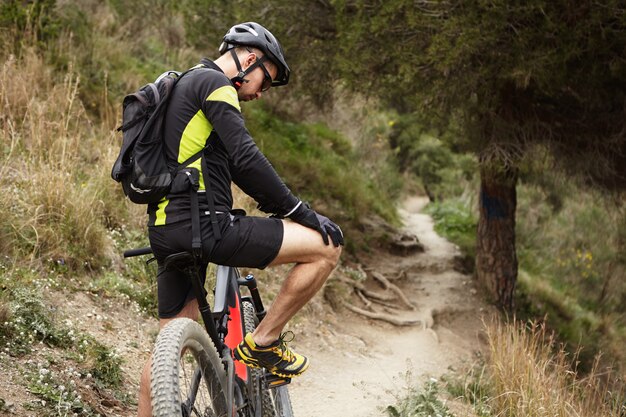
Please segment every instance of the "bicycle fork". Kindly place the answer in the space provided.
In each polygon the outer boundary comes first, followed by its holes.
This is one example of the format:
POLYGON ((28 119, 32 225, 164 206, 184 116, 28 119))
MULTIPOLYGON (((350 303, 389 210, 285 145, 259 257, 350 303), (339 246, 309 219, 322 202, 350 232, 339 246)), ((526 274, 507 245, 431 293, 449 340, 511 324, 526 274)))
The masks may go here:
POLYGON ((252 274, 248 274, 245 278, 240 278, 236 281, 238 285, 247 287, 251 295, 253 306, 254 306, 259 323, 262 321, 266 314, 266 312, 258 290, 256 278, 252 274))

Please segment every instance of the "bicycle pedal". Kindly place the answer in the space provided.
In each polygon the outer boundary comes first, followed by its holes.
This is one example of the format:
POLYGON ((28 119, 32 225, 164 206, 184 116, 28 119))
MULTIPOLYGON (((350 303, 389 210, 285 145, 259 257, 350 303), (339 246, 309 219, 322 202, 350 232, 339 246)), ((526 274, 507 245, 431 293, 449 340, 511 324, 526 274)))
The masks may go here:
POLYGON ((290 383, 292 378, 288 378, 282 377, 268 373, 265 376, 265 378, 269 388, 276 388, 290 383))

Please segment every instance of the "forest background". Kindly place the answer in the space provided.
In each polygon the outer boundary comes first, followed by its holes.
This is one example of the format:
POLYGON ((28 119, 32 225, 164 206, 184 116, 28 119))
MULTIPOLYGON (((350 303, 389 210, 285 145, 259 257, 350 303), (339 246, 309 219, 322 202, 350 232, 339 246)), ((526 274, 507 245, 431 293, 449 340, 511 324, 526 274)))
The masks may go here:
MULTIPOLYGON (((104 387, 115 387, 121 380, 109 348, 84 335, 73 341, 51 313, 45 297, 50 289, 72 289, 121 294, 137 301, 148 314, 154 314, 153 272, 138 262, 124 265, 119 255, 123 249, 146 244, 144 210, 127 202, 108 174, 117 151, 121 98, 164 71, 192 67, 202 56, 215 57, 222 36, 234 22, 253 20, 268 26, 284 44, 293 74, 289 87, 270 91, 263 102, 247 104, 244 109, 250 132, 292 189, 343 226, 348 238, 346 266, 387 243, 390 235, 379 224, 397 225, 396 202, 408 193, 425 193, 433 200, 429 208, 440 232, 458 244, 466 255, 465 265, 483 286, 487 298, 513 317, 540 322, 556 332, 555 350, 562 343, 583 377, 611 365, 620 379, 626 374, 626 216, 623 191, 626 184, 625 94, 626 90, 626 12, 620 2, 531 1, 519 6, 504 2, 312 1, 164 1, 3 1, 0 5, 1 56, 0 89, 1 122, 0 199, 0 338, 9 362, 14 357, 27 358, 36 339, 61 349, 82 349, 85 369, 99 376, 104 387)), ((239 194, 238 202, 252 212, 255 205, 239 194)), ((39 396, 57 395, 40 388, 39 396)))

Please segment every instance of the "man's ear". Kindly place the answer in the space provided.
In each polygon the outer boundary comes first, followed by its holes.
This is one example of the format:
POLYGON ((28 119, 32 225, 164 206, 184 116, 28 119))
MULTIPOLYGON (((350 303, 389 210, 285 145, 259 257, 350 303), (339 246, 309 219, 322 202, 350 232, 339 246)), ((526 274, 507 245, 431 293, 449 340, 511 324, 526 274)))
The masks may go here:
POLYGON ((253 52, 251 52, 247 54, 245 59, 244 60, 245 67, 244 70, 246 69, 253 64, 256 60, 256 54, 253 52))

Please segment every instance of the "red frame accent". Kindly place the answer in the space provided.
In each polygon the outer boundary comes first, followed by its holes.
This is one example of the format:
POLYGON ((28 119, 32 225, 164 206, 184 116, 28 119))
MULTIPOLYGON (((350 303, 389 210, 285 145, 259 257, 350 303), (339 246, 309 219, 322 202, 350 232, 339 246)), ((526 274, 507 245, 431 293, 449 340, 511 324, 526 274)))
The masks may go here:
MULTIPOLYGON (((228 332, 224 343, 231 349, 231 353, 243 340, 244 336, 244 328, 241 310, 239 293, 235 297, 235 306, 229 306, 229 311, 228 332)), ((235 374, 244 381, 247 382, 248 378, 248 374, 247 367, 242 363, 234 359, 235 369, 235 374)))

